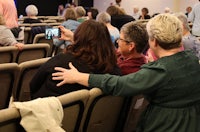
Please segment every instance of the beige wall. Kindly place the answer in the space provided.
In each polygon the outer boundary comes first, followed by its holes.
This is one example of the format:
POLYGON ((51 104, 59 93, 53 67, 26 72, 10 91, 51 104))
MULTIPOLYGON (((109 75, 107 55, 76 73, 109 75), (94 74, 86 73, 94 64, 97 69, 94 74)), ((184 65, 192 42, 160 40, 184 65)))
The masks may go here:
MULTIPOLYGON (((121 7, 123 7, 127 13, 131 15, 132 13, 132 8, 137 5, 140 9, 144 7, 146 7, 148 8, 151 15, 154 13, 158 12, 162 13, 163 12, 165 7, 169 7, 172 11, 173 12, 185 12, 186 7, 189 6, 193 6, 196 2, 197 4, 198 0, 122 0, 121 7)), ((115 3, 115 0, 94 0, 94 7, 96 7, 101 13, 101 11, 105 11, 106 9, 110 4, 111 3, 115 3)))

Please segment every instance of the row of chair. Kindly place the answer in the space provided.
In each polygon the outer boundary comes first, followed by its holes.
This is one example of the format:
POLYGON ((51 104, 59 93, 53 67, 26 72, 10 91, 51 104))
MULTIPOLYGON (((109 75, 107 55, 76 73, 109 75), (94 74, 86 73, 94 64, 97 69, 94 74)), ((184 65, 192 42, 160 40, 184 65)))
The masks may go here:
MULTIPOLYGON (((46 20, 55 20, 57 22, 63 22, 64 21, 64 17, 60 16, 37 16, 38 19, 43 20, 44 23, 46 20)), ((24 20, 25 19, 29 17, 27 16, 23 16, 23 17, 18 19, 18 22, 23 22, 24 20)))
POLYGON ((50 51, 50 45, 47 43, 38 43, 36 44, 28 44, 24 45, 23 50, 19 50, 17 47, 13 46, 0 47, 0 54, 1 58, 0 60, 0 64, 5 63, 10 63, 14 62, 19 64, 26 61, 37 59, 44 58, 48 56, 50 51))
MULTIPOLYGON (((107 95, 103 95, 100 89, 96 88, 94 88, 90 90, 82 90, 76 91, 57 97, 60 101, 63 107, 64 113, 64 117, 62 122, 63 128, 66 132, 115 132, 116 125, 120 114, 121 109, 123 105, 124 98, 122 97, 111 96, 107 95)), ((18 132, 21 128, 19 124, 20 119, 20 115, 17 109, 15 108, 10 108, 6 109, 0 110, 0 131, 18 132)))
MULTIPOLYGON (((87 90, 80 91, 69 93, 65 95, 58 97, 63 105, 65 115, 63 121, 63 127, 66 131, 79 132, 91 132, 95 131, 104 132, 118 132, 122 131, 123 126, 124 125, 120 124, 116 127, 119 118, 121 124, 127 122, 124 128, 124 132, 129 132, 134 129, 137 122, 138 116, 144 108, 143 101, 143 97, 138 98, 133 97, 132 110, 128 112, 130 116, 126 119, 127 118, 121 118, 119 114, 123 114, 122 108, 127 107, 123 105, 125 100, 123 97, 119 97, 104 95, 102 93, 99 89, 94 88, 89 91, 87 90), (139 98, 139 102, 137 101, 139 98)), ((2 99, 0 101, 0 109, 4 109, 8 107, 10 103, 10 97, 13 96, 14 100, 21 101, 26 101, 30 100, 30 89, 29 85, 30 81, 36 72, 39 67, 46 62, 50 58, 43 58, 24 62, 19 64, 15 63, 10 63, 0 64, 0 78, 1 90, 0 95, 2 99)), ((16 109, 9 109, 4 110, 0 111, 0 131, 7 129, 11 132, 15 130, 15 131, 19 131, 20 128, 19 123, 20 115, 16 109), (6 114, 2 114, 6 111, 8 113, 12 113, 12 118, 6 114), (6 125, 10 126, 10 122, 13 130, 10 130, 6 125)))
POLYGON ((39 59, 23 62, 19 64, 15 63, 8 63, 0 64, 0 76, 1 80, 0 81, 1 87, 0 98, 1 96, 0 105, 0 109, 7 108, 9 104, 10 100, 10 97, 13 96, 15 100, 21 101, 25 101, 30 100, 30 91, 29 84, 32 78, 37 71, 40 66, 46 62, 49 58, 41 58, 43 59, 39 59))

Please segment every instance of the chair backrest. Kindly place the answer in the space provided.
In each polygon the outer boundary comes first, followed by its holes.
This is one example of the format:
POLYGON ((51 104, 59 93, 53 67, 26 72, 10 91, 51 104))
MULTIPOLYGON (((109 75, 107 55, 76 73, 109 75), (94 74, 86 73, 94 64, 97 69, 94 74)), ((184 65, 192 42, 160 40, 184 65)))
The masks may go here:
POLYGON ((41 58, 43 59, 38 59, 24 62, 20 64, 19 63, 20 73, 18 74, 18 78, 17 83, 14 90, 14 99, 18 101, 27 101, 31 99, 30 94, 30 88, 29 84, 35 74, 40 66, 46 62, 46 61, 50 59, 51 58, 41 58))
POLYGON ((112 96, 108 95, 103 95, 101 90, 97 88, 94 88, 90 90, 90 97, 86 106, 83 118, 82 119, 81 126, 82 132, 95 132, 93 131, 102 132, 114 132, 120 113, 121 110, 123 105, 124 99, 123 97, 112 96))
POLYGON ((43 58, 47 57, 49 52, 50 48, 49 44, 45 43, 41 43, 39 44, 32 44, 24 45, 24 46, 23 50, 20 50, 17 55, 16 57, 16 61, 15 62, 19 64, 26 61, 37 59, 43 58))
POLYGON ((24 30, 24 43, 26 44, 30 43, 31 39, 31 27, 29 26, 27 27, 25 27, 24 30))
POLYGON ((84 110, 86 104, 89 97, 89 91, 84 89, 82 90, 80 90, 68 93, 64 95, 58 97, 58 98, 61 102, 63 107, 64 112, 64 116, 62 124, 63 124, 63 129, 64 129, 68 132, 78 132, 80 124, 84 110))
POLYGON ((16 79, 16 75, 18 74, 19 70, 18 64, 14 63, 3 63, 5 64, 0 64, 0 86, 1 90, 0 95, 1 99, 0 100, 0 109, 7 108, 9 104, 10 98, 12 94, 12 91, 14 86, 14 82, 16 79))
POLYGON ((10 63, 15 61, 15 59, 14 59, 18 51, 18 48, 14 46, 7 46, 3 47, 0 47, 0 53, 1 59, 0 60, 0 64, 3 63, 10 63))
POLYGON ((126 105, 129 105, 129 108, 127 112, 127 116, 124 122, 125 122, 123 129, 123 132, 131 132, 136 131, 136 127, 140 118, 140 117, 142 113, 146 108, 148 104, 148 102, 144 97, 143 95, 136 95, 138 96, 133 96, 135 97, 130 98, 131 100, 129 104, 126 105))
POLYGON ((34 38, 33 42, 34 44, 39 43, 48 43, 50 47, 50 51, 48 55, 48 56, 52 56, 53 52, 55 48, 54 44, 53 43, 53 39, 46 39, 45 37, 45 33, 39 33, 41 34, 37 34, 34 38))
POLYGON ((20 115, 19 111, 15 108, 6 108, 8 109, 4 109, 0 110, 0 132, 25 132, 23 128, 20 125, 20 115))

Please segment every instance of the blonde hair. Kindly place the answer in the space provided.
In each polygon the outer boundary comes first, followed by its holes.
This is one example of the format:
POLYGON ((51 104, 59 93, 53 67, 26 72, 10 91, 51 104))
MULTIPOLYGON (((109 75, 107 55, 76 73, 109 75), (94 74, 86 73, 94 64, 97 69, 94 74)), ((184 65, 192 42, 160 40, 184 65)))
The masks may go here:
POLYGON ((149 21, 147 24, 147 31, 150 39, 155 39, 158 44, 164 49, 170 49, 177 48, 181 46, 182 34, 183 30, 182 28, 182 24, 180 20, 175 16, 171 14, 160 14, 151 19, 149 21))
POLYGON ((77 17, 82 17, 86 15, 86 13, 85 9, 81 6, 77 6, 76 8, 75 6, 75 12, 76 10, 77 17))
POLYGON ((64 16, 65 20, 70 20, 68 19, 75 20, 77 19, 77 16, 75 10, 72 8, 67 8, 65 11, 65 12, 64 16))

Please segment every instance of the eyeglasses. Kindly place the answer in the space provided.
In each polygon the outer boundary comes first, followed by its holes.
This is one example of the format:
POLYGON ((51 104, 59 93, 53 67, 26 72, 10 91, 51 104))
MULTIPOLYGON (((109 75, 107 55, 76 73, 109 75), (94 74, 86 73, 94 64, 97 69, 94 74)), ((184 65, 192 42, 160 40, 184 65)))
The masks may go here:
POLYGON ((121 38, 118 38, 117 41, 123 41, 127 43, 128 43, 132 42, 121 38))

